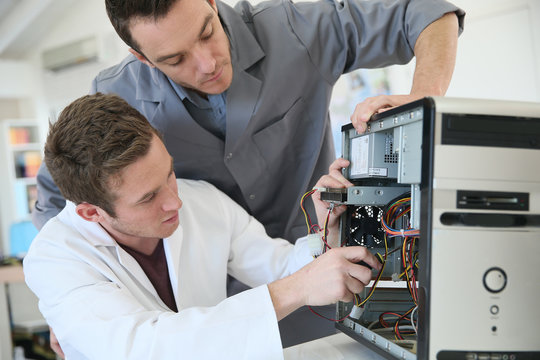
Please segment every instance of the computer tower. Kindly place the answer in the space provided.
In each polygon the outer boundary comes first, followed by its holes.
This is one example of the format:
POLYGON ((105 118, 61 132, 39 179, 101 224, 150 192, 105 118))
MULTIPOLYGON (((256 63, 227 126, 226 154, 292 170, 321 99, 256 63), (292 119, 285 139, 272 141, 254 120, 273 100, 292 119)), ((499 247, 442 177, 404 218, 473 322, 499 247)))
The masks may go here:
POLYGON ((328 189, 322 191, 321 199, 348 206, 341 218, 340 235, 342 246, 364 246, 386 258, 385 267, 375 287, 373 282, 351 303, 338 303, 337 308, 337 328, 390 359, 540 359, 540 278, 537 273, 540 260, 540 104, 533 103, 449 98, 426 98, 377 114, 369 122, 366 132, 359 134, 350 124, 342 127, 343 157, 352 162, 342 173, 355 184, 346 190, 328 189))

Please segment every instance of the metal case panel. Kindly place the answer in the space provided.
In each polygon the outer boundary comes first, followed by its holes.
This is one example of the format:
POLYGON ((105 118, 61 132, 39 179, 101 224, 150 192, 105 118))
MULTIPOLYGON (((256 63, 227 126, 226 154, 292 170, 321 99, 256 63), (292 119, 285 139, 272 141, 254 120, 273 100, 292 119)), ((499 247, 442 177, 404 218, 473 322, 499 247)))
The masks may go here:
MULTIPOLYGON (((537 167, 540 156, 540 104, 515 102, 447 98, 426 98, 377 115, 369 122, 366 134, 357 134, 351 126, 343 126, 343 156, 353 162, 351 140, 363 137, 365 142, 380 143, 375 147, 368 148, 367 164, 376 165, 381 159, 383 137, 393 137, 393 150, 398 160, 396 177, 383 180, 368 176, 353 177, 348 169, 343 174, 357 185, 348 190, 346 204, 353 206, 373 205, 382 206, 394 194, 411 188, 411 225, 421 230, 418 245, 419 258, 418 355, 399 347, 351 319, 338 324, 338 328, 389 358, 424 359, 527 359, 540 358, 540 342, 536 325, 540 317, 540 309, 535 302, 540 296, 540 287, 535 275, 540 254, 540 172, 537 167), (458 207, 459 193, 470 196, 486 194, 505 201, 527 199, 528 207, 508 206, 458 207), (378 196, 376 191, 384 191, 384 196, 378 196)), ((365 309, 361 317, 372 320, 379 310, 372 306, 365 309)), ((342 318, 352 305, 339 303, 338 318, 342 318)), ((377 304, 384 306, 394 306, 389 298, 377 304)), ((342 236, 348 230, 341 224, 342 236)))

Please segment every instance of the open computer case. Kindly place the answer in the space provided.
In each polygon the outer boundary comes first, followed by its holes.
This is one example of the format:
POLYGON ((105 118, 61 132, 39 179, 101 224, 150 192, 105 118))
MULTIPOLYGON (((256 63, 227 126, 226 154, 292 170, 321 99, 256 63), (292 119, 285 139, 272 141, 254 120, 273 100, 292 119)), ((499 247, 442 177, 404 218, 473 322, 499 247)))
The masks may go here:
POLYGON ((540 278, 538 274, 540 259, 540 104, 519 102, 447 98, 426 98, 377 114, 369 122, 366 132, 359 133, 349 124, 342 128, 342 155, 352 163, 343 173, 355 186, 347 189, 325 189, 321 195, 323 200, 348 206, 340 221, 340 238, 343 246, 365 246, 385 261, 384 269, 372 283, 350 303, 337 303, 338 329, 388 358, 397 359, 540 359, 540 278))

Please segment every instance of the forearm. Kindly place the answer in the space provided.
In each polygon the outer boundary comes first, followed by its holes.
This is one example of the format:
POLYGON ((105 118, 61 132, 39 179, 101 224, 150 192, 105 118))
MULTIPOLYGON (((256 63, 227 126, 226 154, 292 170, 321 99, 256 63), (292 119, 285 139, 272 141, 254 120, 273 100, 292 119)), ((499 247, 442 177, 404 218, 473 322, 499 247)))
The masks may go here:
POLYGON ((358 293, 371 281, 372 273, 369 268, 356 264, 360 261, 364 261, 375 269, 380 269, 380 264, 372 254, 364 247, 350 247, 333 249, 325 253, 292 275, 269 284, 268 288, 276 314, 277 319, 281 320, 295 310, 304 305, 311 305, 315 306, 331 304, 337 301, 351 301, 354 293, 358 293))
POLYGON ((297 309, 304 305, 304 302, 299 294, 301 293, 297 290, 298 284, 296 277, 292 275, 268 284, 268 288, 276 314, 277 319, 278 321, 284 318, 297 309))
POLYGON ((416 59, 416 64, 412 87, 411 91, 411 95, 426 96, 441 96, 445 94, 449 86, 454 69, 457 49, 458 29, 458 20, 455 13, 448 13, 425 28, 418 38, 414 48, 416 59))

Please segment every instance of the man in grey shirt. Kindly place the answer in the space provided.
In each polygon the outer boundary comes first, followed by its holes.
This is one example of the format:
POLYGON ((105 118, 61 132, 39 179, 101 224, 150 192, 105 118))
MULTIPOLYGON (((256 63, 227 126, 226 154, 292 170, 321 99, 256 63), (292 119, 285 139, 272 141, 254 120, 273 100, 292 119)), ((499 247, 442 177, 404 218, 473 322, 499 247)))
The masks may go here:
MULTIPOLYGON (((263 224, 269 235, 293 240, 305 233, 305 225, 298 205, 301 197, 324 174, 335 157, 328 112, 332 88, 340 75, 359 68, 372 68, 408 63, 415 55, 416 67, 410 94, 370 98, 358 105, 350 120, 362 132, 369 117, 380 109, 398 105, 429 95, 443 95, 448 87, 454 67, 458 33, 462 30, 464 11, 442 0, 361 1, 355 0, 294 3, 282 0, 253 5, 241 1, 233 8, 217 0, 147 1, 106 0, 108 14, 118 34, 131 48, 132 55, 119 64, 100 73, 93 82, 92 92, 116 93, 141 112, 164 136, 165 144, 173 158, 177 177, 207 180, 230 196, 263 224)), ((46 169, 42 167, 38 176, 38 201, 32 218, 38 228, 62 209, 64 202, 46 169)))

